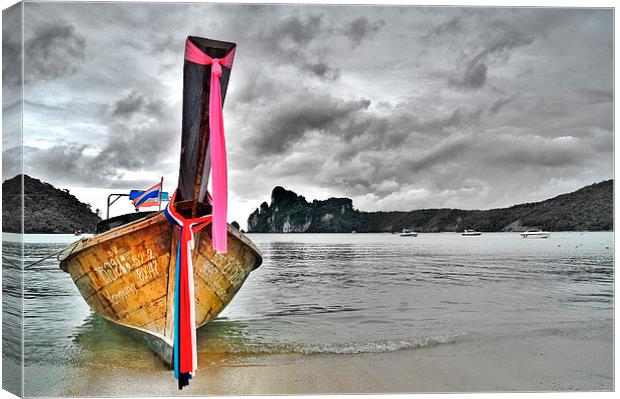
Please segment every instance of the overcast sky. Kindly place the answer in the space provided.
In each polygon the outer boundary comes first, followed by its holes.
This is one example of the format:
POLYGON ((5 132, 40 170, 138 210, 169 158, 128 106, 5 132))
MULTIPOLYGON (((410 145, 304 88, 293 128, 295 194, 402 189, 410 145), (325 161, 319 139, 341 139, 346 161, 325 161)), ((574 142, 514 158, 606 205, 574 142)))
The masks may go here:
MULTIPOLYGON (((164 174, 166 190, 176 187, 179 160, 183 51, 187 34, 235 42, 238 46, 224 111, 229 160, 230 218, 245 224, 247 217, 279 184, 311 199, 335 196, 351 197, 360 210, 408 210, 431 207, 490 208, 543 199, 613 177, 612 10, 301 6, 184 4, 26 4, 24 134, 26 173, 66 189, 103 210, 107 193, 146 188, 164 174)), ((19 152, 5 127, 3 179, 19 172, 10 162, 19 152)), ((5 50, 18 52, 17 38, 5 35, 5 50)), ((4 98, 6 120, 17 120, 15 109, 4 98)), ((126 202, 112 214, 131 209, 126 202)), ((15 82, 8 73, 4 64, 5 81, 15 82)))

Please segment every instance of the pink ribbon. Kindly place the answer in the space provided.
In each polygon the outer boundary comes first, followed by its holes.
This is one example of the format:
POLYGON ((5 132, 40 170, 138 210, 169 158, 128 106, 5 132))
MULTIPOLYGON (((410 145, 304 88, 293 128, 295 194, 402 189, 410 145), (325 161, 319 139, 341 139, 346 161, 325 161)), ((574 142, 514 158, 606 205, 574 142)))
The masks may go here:
POLYGON ((214 250, 218 253, 227 253, 227 167, 221 95, 220 80, 222 73, 221 65, 227 68, 232 68, 235 51, 234 47, 223 59, 212 58, 203 52, 188 39, 186 43, 185 54, 185 60, 202 65, 211 65, 211 77, 210 82, 209 105, 210 150, 212 162, 212 205, 213 209, 212 230, 212 241, 214 250))

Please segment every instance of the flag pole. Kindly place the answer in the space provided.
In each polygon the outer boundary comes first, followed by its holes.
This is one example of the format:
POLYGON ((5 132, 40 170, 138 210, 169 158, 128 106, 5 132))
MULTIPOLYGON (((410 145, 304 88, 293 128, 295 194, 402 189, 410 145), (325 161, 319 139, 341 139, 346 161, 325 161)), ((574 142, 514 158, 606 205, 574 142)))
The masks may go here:
POLYGON ((160 184, 160 188, 158 198, 159 211, 161 211, 161 204, 163 188, 163 175, 161 178, 160 184))

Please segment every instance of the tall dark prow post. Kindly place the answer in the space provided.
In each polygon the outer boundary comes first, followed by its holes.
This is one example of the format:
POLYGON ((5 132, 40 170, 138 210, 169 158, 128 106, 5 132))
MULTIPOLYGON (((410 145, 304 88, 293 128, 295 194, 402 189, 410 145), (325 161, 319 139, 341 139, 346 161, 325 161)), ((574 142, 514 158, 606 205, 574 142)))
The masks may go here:
MULTIPOLYGON (((207 196, 208 175, 211 163, 209 151, 209 93, 210 87, 211 65, 202 65, 186 61, 184 65, 181 158, 178 185, 179 190, 176 199, 176 209, 186 214, 191 208, 191 217, 212 212, 207 196)), ((212 58, 223 58, 237 45, 233 43, 190 36, 186 39, 212 58)), ((222 75, 220 79, 222 103, 224 101, 231 72, 229 68, 222 68, 222 75)))

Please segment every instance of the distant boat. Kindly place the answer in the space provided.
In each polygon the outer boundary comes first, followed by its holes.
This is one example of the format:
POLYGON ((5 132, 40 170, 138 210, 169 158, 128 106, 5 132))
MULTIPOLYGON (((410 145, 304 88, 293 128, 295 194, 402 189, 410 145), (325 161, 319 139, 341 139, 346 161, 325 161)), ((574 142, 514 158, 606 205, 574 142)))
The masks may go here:
POLYGON ((549 232, 545 232, 541 230, 529 230, 520 234, 522 238, 549 238, 551 234, 549 232))
POLYGON ((401 237, 417 237, 418 233, 412 231, 407 229, 403 229, 401 233, 400 234, 401 237))
POLYGON ((466 229, 462 234, 462 236, 479 236, 483 233, 474 230, 468 229, 466 229))

